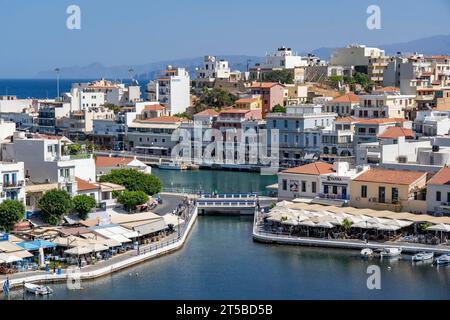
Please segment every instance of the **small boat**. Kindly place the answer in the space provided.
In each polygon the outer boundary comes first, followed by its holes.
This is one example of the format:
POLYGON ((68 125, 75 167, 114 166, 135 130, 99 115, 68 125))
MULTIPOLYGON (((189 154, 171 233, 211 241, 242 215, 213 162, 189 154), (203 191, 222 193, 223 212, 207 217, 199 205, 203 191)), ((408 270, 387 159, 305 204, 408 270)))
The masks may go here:
POLYGON ((394 247, 390 248, 384 248, 382 252, 381 253, 381 257, 395 257, 400 255, 402 251, 402 249, 397 247, 394 247))
POLYGON ((53 291, 50 287, 46 286, 38 285, 30 283, 25 283, 24 286, 26 291, 30 293, 32 293, 36 295, 48 295, 53 293, 53 291))
POLYGON ((435 260, 437 261, 435 261, 437 265, 443 265, 450 264, 450 256, 449 254, 445 254, 440 256, 435 260))
POLYGON ((374 253, 372 249, 368 248, 363 248, 365 249, 362 249, 360 253, 362 257, 371 257, 373 254, 374 253))
POLYGON ((186 170, 186 165, 182 164, 178 164, 173 162, 166 164, 161 164, 159 167, 159 169, 168 170, 186 170))
POLYGON ((433 259, 434 255, 434 253, 432 252, 421 252, 419 253, 418 253, 413 256, 412 257, 412 261, 424 261, 428 260, 433 259))

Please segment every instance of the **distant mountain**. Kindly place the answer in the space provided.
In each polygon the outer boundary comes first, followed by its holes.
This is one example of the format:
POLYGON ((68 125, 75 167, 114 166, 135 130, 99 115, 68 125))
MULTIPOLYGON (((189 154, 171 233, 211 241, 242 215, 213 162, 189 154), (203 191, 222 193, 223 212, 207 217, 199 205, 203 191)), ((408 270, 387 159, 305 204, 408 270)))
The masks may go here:
MULTIPOLYGON (((153 79, 168 65, 185 67, 193 77, 195 73, 195 68, 202 66, 203 57, 190 58, 155 62, 141 65, 121 66, 105 66, 98 62, 83 66, 62 67, 60 73, 62 78, 71 79, 94 79, 98 78, 119 79, 125 79, 129 78, 129 69, 132 68, 138 79, 153 79)), ((406 42, 386 45, 372 45, 384 49, 388 55, 394 55, 398 52, 407 53, 411 53, 418 52, 427 55, 450 54, 450 35, 439 35, 406 42)), ((263 57, 240 55, 224 55, 218 57, 229 61, 232 70, 236 70, 245 71, 247 67, 247 61, 250 60, 250 66, 263 61, 263 57)), ((337 49, 333 48, 322 47, 308 52, 301 52, 300 55, 314 54, 324 60, 329 60, 330 55, 337 49)), ((41 71, 35 76, 38 78, 55 78, 54 70, 41 71)))
MULTIPOLYGON (((385 50, 387 55, 394 55, 398 52, 405 53, 413 53, 417 52, 426 55, 436 55, 443 54, 450 55, 450 35, 439 35, 437 36, 428 37, 406 42, 398 43, 386 45, 371 45, 371 46, 380 48, 385 50)), ((301 55, 307 55, 308 53, 312 53, 324 60, 329 60, 331 54, 336 51, 337 48, 331 48, 323 47, 310 51, 312 52, 302 52, 301 55)))
MULTIPOLYGON (((190 73, 192 77, 195 73, 195 68, 203 65, 203 57, 196 57, 194 58, 189 58, 156 62, 140 65, 116 66, 106 66, 98 62, 83 66, 61 67, 60 72, 61 78, 70 79, 94 79, 98 78, 119 79, 129 79, 129 69, 132 68, 138 79, 153 79, 157 77, 160 71, 164 69, 169 65, 186 68, 190 73)), ((239 55, 225 55, 217 57, 229 61, 231 70, 236 70, 245 71, 247 67, 247 61, 249 61, 250 66, 263 61, 262 57, 239 55)), ((38 78, 54 78, 55 74, 53 70, 40 71, 36 76, 38 78)))

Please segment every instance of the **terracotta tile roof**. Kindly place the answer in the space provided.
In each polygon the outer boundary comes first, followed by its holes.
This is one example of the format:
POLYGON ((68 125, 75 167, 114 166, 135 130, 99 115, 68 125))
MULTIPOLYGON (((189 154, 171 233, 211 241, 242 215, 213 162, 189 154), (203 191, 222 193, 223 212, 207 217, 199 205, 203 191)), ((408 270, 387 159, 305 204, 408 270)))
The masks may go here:
POLYGON ((375 119, 373 118, 371 119, 360 119, 359 118, 358 123, 363 124, 375 124, 394 123, 404 122, 408 121, 408 120, 401 118, 379 118, 375 119))
POLYGON ((146 119, 145 122, 158 123, 176 123, 186 121, 186 119, 174 116, 161 116, 161 117, 146 119))
POLYGON ((238 103, 250 103, 259 101, 259 99, 255 98, 242 98, 235 101, 236 105, 238 103))
POLYGON ((385 139, 391 139, 400 137, 413 138, 414 138, 415 134, 411 129, 401 127, 393 126, 395 127, 390 127, 385 130, 384 131, 384 132, 378 135, 378 138, 385 139))
POLYGON ((80 178, 76 177, 77 187, 77 191, 83 191, 98 190, 99 188, 99 186, 98 186, 80 178))
POLYGON ((252 86, 251 84, 250 88, 255 89, 267 88, 271 88, 276 85, 282 85, 276 82, 254 82, 256 83, 252 83, 252 86))
POLYGON ((360 119, 348 116, 349 117, 345 117, 337 118, 335 121, 335 123, 356 123, 361 121, 363 119, 360 119))
POLYGON ((152 111, 165 110, 165 107, 161 105, 149 105, 145 106, 144 110, 147 111, 152 111))
POLYGON ((217 116, 219 113, 213 109, 207 109, 205 110, 200 112, 194 115, 197 116, 217 116))
POLYGON ((415 182, 421 178, 426 176, 425 172, 412 171, 400 170, 393 170, 378 168, 372 168, 353 179, 355 181, 366 182, 383 183, 388 184, 409 185, 415 182))
POLYGON ((133 158, 117 157, 113 157, 97 156, 96 159, 96 167, 115 167, 124 166, 128 164, 134 160, 133 158))
POLYGON ((359 101, 359 97, 355 94, 353 92, 349 92, 330 101, 330 103, 358 103, 359 101))
POLYGON ((283 173, 300 174, 314 175, 327 174, 329 174, 334 173, 333 169, 333 165, 328 163, 322 162, 318 161, 320 162, 316 162, 297 167, 288 169, 281 172, 283 173))
POLYGON ((429 180, 427 184, 436 185, 450 185, 450 168, 448 167, 444 167, 439 171, 429 180))

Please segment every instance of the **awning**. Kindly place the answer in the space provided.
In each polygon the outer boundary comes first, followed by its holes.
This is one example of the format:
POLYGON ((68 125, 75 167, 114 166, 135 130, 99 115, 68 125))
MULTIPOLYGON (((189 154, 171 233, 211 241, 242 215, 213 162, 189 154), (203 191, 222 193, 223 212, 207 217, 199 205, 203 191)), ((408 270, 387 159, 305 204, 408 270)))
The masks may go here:
POLYGON ((168 225, 178 226, 179 224, 183 224, 184 222, 184 220, 180 218, 179 217, 179 216, 172 214, 167 214, 163 216, 165 223, 168 225))
POLYGON ((20 246, 14 243, 7 241, 0 241, 0 252, 6 252, 6 253, 10 252, 14 252, 23 250, 23 247, 20 246))
POLYGON ((156 146, 136 146, 135 149, 144 149, 159 150, 168 150, 168 148, 156 146))
POLYGON ((57 247, 57 244, 44 240, 42 240, 38 239, 40 240, 36 240, 29 242, 23 242, 17 243, 17 245, 27 250, 36 251, 34 250, 39 250, 39 248, 47 249, 48 248, 53 248, 57 247))
POLYGON ((12 254, 0 253, 0 263, 10 263, 20 261, 23 259, 19 257, 12 254))

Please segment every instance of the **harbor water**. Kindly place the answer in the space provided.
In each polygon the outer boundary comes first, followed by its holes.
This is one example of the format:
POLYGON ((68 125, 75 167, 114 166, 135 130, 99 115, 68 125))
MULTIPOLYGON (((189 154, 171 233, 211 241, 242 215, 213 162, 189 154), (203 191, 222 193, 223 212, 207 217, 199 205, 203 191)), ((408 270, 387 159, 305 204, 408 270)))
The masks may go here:
MULTIPOLYGON (((81 290, 68 290, 65 283, 49 284, 56 291, 49 297, 35 297, 31 295, 25 295, 25 299, 448 299, 450 295, 450 267, 437 267, 430 264, 416 264, 411 262, 411 257, 403 255, 400 259, 382 260, 376 258, 365 260, 361 259, 358 251, 261 244, 252 241, 252 217, 199 216, 185 246, 178 251, 93 281, 83 281, 81 290), (368 266, 378 266, 380 271, 380 289, 370 290, 367 285, 369 277, 368 266)), ((248 184, 260 187, 274 182, 275 177, 264 177, 254 173, 210 171, 188 171, 184 172, 155 170, 154 172, 166 183, 171 180, 188 188, 198 188, 200 184, 205 188, 217 188, 219 192, 249 192, 248 184)), ((23 299, 21 290, 15 290, 10 299, 23 299)))

